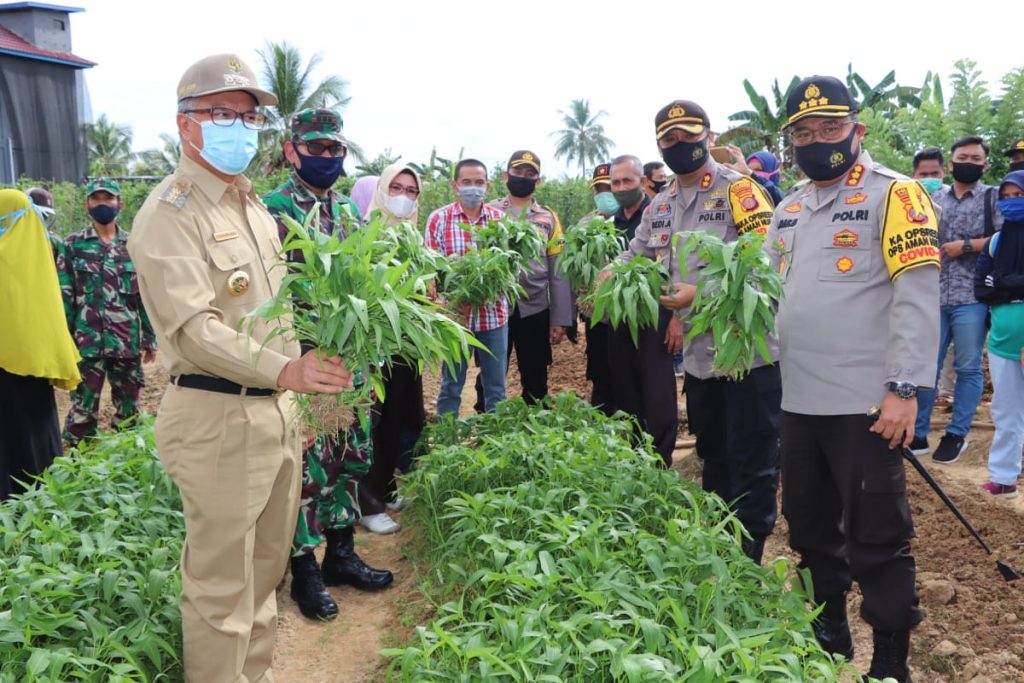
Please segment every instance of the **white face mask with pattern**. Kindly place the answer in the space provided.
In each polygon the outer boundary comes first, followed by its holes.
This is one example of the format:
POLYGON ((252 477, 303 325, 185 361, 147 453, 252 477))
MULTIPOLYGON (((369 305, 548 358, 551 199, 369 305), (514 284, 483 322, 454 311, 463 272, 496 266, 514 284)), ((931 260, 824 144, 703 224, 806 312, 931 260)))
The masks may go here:
POLYGON ((389 196, 386 203, 386 210, 395 217, 402 219, 410 216, 415 208, 415 202, 407 197, 404 193, 399 195, 389 196))

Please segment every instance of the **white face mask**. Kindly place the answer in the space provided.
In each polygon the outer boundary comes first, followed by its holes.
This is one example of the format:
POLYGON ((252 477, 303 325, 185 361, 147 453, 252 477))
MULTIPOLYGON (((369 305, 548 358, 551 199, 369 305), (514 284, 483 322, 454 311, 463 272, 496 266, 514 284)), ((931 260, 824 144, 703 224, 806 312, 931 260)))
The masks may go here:
POLYGON ((404 194, 389 196, 386 205, 387 211, 397 218, 406 218, 411 215, 415 207, 415 203, 404 194))

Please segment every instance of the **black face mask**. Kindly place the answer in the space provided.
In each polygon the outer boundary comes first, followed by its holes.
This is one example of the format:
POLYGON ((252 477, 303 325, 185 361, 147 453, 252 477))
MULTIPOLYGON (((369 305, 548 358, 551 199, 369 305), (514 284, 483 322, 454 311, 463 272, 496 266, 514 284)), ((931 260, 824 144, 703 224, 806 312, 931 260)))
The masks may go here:
POLYGON ((1015 161, 1010 163, 1009 168, 1009 172, 1012 172, 1024 170, 1024 160, 1020 161, 1015 161))
POLYGON ((691 143, 682 141, 666 149, 661 150, 662 157, 668 167, 677 175, 685 175, 697 171, 707 162, 707 138, 699 142, 691 143))
POLYGON ((852 151, 852 144, 858 127, 854 126, 849 135, 841 141, 835 142, 816 142, 806 146, 794 147, 796 163, 808 178, 814 181, 825 181, 834 179, 843 175, 854 165, 859 154, 852 151))
POLYGON ((114 221, 119 212, 120 208, 104 204, 100 204, 88 209, 90 215, 99 225, 108 225, 114 221))
POLYGON ((655 193, 660 193, 667 184, 669 182, 666 180, 662 180, 658 181, 651 181, 652 187, 655 193))
POLYGON ((626 208, 631 207, 640 202, 644 195, 642 188, 637 187, 632 189, 613 192, 615 198, 621 207, 626 208))
POLYGON ((981 177, 984 171, 984 165, 966 162, 953 162, 952 176, 957 181, 964 184, 972 184, 978 181, 981 177))
POLYGON ((515 197, 520 198, 528 197, 533 194, 536 188, 537 182, 537 178, 531 178, 509 175, 506 184, 510 194, 515 197))

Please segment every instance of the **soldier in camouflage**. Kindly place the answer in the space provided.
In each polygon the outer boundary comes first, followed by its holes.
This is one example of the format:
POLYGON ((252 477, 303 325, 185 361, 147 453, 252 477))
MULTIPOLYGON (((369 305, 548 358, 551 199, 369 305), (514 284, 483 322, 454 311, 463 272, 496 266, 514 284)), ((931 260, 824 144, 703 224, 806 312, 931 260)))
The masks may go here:
MULTIPOLYGON (((358 493, 359 480, 367 473, 372 462, 372 443, 369 432, 369 419, 359 420, 345 433, 332 436, 320 436, 303 452, 302 497, 291 559, 292 579, 291 595, 306 618, 328 620, 337 617, 338 608, 325 586, 347 584, 363 591, 386 588, 394 580, 391 572, 368 567, 353 550, 354 526, 361 516, 358 493), (327 545, 323 565, 319 567, 313 552, 326 539, 327 545)), ((304 109, 292 116, 291 139, 284 143, 284 154, 293 168, 291 178, 262 198, 277 222, 282 242, 289 231, 281 217, 288 216, 301 223, 314 206, 319 204, 319 230, 342 237, 359 226, 359 212, 353 201, 331 188, 342 173, 347 150, 340 116, 331 109, 304 109)), ((303 258, 296 249, 287 255, 290 262, 303 258)))
POLYGON ((64 438, 71 447, 83 438, 95 436, 101 390, 105 379, 109 378, 115 413, 111 424, 115 428, 136 415, 139 392, 144 382, 142 364, 155 358, 155 337, 141 301, 137 276, 126 247, 127 234, 115 221, 122 206, 119 183, 107 178, 97 178, 87 185, 86 209, 92 219, 92 226, 68 236, 57 256, 58 271, 69 328, 81 354, 80 371, 83 382, 71 393, 72 404, 65 423, 64 438))

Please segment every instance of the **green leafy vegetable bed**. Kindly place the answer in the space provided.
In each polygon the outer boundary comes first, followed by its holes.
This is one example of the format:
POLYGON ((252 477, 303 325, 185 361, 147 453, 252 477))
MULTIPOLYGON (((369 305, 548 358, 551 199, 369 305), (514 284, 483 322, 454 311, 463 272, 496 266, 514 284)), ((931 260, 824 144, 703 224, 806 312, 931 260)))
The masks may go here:
POLYGON ((178 565, 185 526, 177 491, 156 458, 150 421, 133 430, 109 435, 79 451, 75 458, 61 458, 45 472, 39 486, 0 507, 0 683, 92 681, 105 683, 182 680, 178 565))
POLYGON ((408 647, 387 650, 392 678, 404 681, 631 681, 834 681, 845 665, 833 663, 813 639, 805 596, 788 561, 780 559, 763 569, 744 557, 738 541, 742 529, 723 502, 660 467, 648 443, 636 446, 628 422, 610 419, 570 395, 557 397, 550 408, 528 408, 519 400, 502 403, 496 413, 436 425, 430 433, 431 451, 421 459, 407 489, 414 501, 408 513, 418 540, 414 555, 427 569, 437 606, 437 619, 420 628, 408 647))

